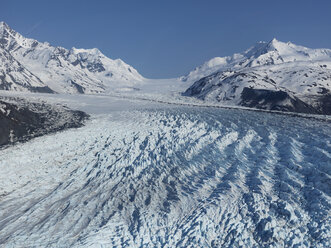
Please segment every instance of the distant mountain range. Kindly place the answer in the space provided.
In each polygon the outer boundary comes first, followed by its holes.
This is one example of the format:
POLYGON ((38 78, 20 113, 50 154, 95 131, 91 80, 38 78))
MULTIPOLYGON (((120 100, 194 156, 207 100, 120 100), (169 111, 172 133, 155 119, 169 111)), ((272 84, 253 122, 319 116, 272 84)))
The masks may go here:
POLYGON ((331 49, 310 49, 302 46, 298 46, 290 42, 286 43, 274 39, 269 42, 260 42, 248 50, 241 54, 235 54, 229 57, 218 57, 213 59, 198 67, 187 75, 181 78, 184 81, 191 81, 194 83, 185 91, 184 95, 196 97, 205 101, 217 103, 224 105, 233 105, 251 107, 263 109, 308 113, 331 114, 331 49))
MULTIPOLYGON (((204 101, 220 105, 241 106, 264 109, 319 114, 331 114, 331 49, 311 49, 288 42, 286 43, 274 39, 269 42, 259 42, 245 52, 226 57, 217 57, 210 60, 195 69, 185 76, 181 77, 178 83, 185 81, 188 88, 182 95, 197 98, 204 101)), ((105 56, 97 49, 81 49, 73 48, 69 50, 61 47, 55 47, 46 42, 42 43, 35 40, 24 37, 12 29, 5 22, 0 22, 0 90, 24 91, 48 93, 95 94, 111 92, 114 87, 126 85, 137 87, 137 83, 148 81, 132 67, 119 59, 113 60, 105 56)))
POLYGON ((63 93, 105 93, 109 84, 121 82, 141 81, 143 78, 136 70, 119 59, 113 60, 105 56, 97 49, 79 49, 73 48, 70 50, 60 47, 53 47, 48 42, 43 43, 24 37, 12 29, 5 22, 0 22, 0 89, 7 90, 21 91, 44 92, 50 93, 54 92, 63 93))

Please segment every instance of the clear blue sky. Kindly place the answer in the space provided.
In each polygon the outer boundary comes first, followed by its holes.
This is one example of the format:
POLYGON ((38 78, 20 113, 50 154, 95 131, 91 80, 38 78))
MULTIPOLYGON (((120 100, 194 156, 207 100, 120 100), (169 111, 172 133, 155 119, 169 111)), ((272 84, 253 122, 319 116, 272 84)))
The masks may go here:
POLYGON ((241 52, 260 40, 269 41, 274 37, 282 41, 287 41, 313 48, 331 48, 331 0, 276 0, 272 1, 264 0, 233 0, 229 1, 213 0, 103 0, 52 0, 30 0, 26 1, 10 0, 0 0, 0 19, 6 22, 17 31, 26 36, 42 41, 47 41, 56 46, 84 48, 90 48, 97 47, 106 55, 112 58, 120 58, 137 69, 144 76, 150 78, 163 78, 174 77, 183 75, 212 57, 230 55, 236 52, 241 52))

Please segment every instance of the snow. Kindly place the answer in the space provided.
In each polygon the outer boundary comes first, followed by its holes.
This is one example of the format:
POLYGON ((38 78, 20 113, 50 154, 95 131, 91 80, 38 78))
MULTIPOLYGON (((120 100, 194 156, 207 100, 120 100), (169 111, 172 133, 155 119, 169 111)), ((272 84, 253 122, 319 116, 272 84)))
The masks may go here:
POLYGON ((279 86, 286 87, 286 83, 291 83, 296 85, 296 88, 292 87, 288 88, 298 93, 306 92, 298 87, 302 83, 312 83, 312 81, 317 81, 330 90, 331 84, 320 79, 317 75, 309 75, 308 80, 302 80, 303 72, 301 78, 293 78, 290 80, 285 79, 278 80, 286 75, 286 70, 292 72, 318 70, 320 73, 322 68, 324 73, 330 74, 330 71, 326 68, 331 65, 331 49, 311 49, 301 46, 296 45, 290 42, 281 42, 274 38, 274 39, 269 42, 259 42, 241 54, 234 54, 233 56, 223 57, 217 57, 210 60, 195 69, 186 76, 181 79, 187 81, 194 82, 204 77, 212 75, 213 73, 220 72, 227 73, 227 71, 250 71, 258 73, 258 74, 263 73, 269 77, 274 79, 279 86), (277 71, 281 76, 274 78, 273 71, 277 71))
POLYGON ((275 247, 293 246, 310 247, 330 247, 330 233, 331 225, 329 211, 331 202, 330 181, 331 134, 330 122, 237 109, 223 109, 164 104, 150 101, 107 96, 85 95, 76 96, 64 95, 25 94, 30 100, 64 104, 87 111, 91 116, 85 127, 65 131, 33 139, 29 142, 16 145, 0 151, 0 244, 10 247, 25 246, 82 247, 142 246, 157 247, 192 246, 196 247, 211 246, 229 247, 242 245, 246 247, 262 246, 275 247))
MULTIPOLYGON (((8 52, 15 60, 19 61, 23 71, 27 71, 33 75, 28 75, 28 80, 32 86, 37 86, 35 78, 39 79, 39 85, 48 86, 53 90, 59 93, 77 93, 81 91, 88 94, 104 93, 107 89, 122 82, 124 85, 128 84, 132 85, 136 82, 142 81, 143 77, 132 67, 128 65, 119 59, 113 60, 105 56, 97 48, 89 49, 82 49, 72 48, 70 51, 62 47, 54 47, 47 43, 42 43, 32 39, 26 38, 13 30, 7 24, 2 24, 0 31, 0 36, 4 41, 0 48, 0 52, 8 52), (80 87, 78 90, 77 85, 80 87)), ((26 91, 31 90, 27 87, 21 87, 21 75, 13 75, 17 82, 10 82, 11 85, 19 85, 20 89, 26 91)), ((5 61, 4 69, 11 70, 10 61, 5 61)), ((15 90, 13 86, 11 90, 15 90)))
MULTIPOLYGON (((187 75, 176 79, 169 79, 153 80, 144 78, 132 67, 119 59, 111 59, 107 57, 98 49, 73 48, 69 50, 61 47, 54 47, 47 43, 42 43, 22 36, 3 23, 1 27, 0 35, 4 37, 4 42, 0 49, 1 57, 0 72, 6 83, 3 88, 7 90, 22 91, 54 91, 58 93, 117 95, 146 99, 191 103, 196 101, 180 95, 185 92, 186 96, 195 97, 209 104, 223 106, 233 106, 244 105, 242 99, 242 93, 245 88, 282 92, 286 92, 292 99, 298 99, 308 105, 317 113, 324 113, 324 98, 319 97, 325 96, 331 92, 331 49, 311 49, 288 42, 282 42, 274 39, 269 42, 259 42, 244 52, 225 57, 217 57, 210 60, 195 69, 187 75)), ((288 100, 283 102, 287 109, 294 108, 288 100)), ((275 105, 259 103, 261 108, 270 108, 275 105)))
POLYGON ((101 54, 100 50, 96 48, 89 49, 77 48, 73 47, 71 50, 72 53, 77 54, 84 54, 91 55, 100 56, 101 54))
MULTIPOLYGON (((143 78, 139 73, 119 59, 111 61, 97 49, 66 49, 24 38, 12 30, 10 45, 23 47, 11 51, 12 61, 22 61, 24 75, 35 80, 28 81, 34 86, 48 85, 60 94, 34 94, 23 92, 0 92, 1 95, 22 97, 32 101, 66 105, 71 108, 85 111, 92 116, 84 127, 64 131, 40 137, 0 150, 0 246, 11 247, 240 247, 330 247, 331 233, 330 207, 331 203, 330 181, 331 175, 331 126, 330 117, 321 116, 281 114, 265 111, 250 111, 238 105, 238 93, 245 85, 261 89, 286 89, 292 94, 318 93, 318 87, 329 87, 330 49, 308 49, 274 39, 269 43, 261 42, 241 54, 212 59, 183 78, 155 80, 143 78), (202 87, 205 100, 180 95, 196 80, 209 75, 208 84, 202 87), (69 82, 73 80, 86 90, 84 95, 66 93, 77 93, 77 89, 69 82), (237 75, 242 82, 231 96, 231 85, 238 83, 232 79, 237 75), (234 96, 230 100, 220 103, 214 99, 224 99, 234 96), (220 80, 227 80, 228 84, 219 85, 220 80)), ((6 25, 0 22, 0 35, 6 25)), ((17 91, 26 89, 17 83, 17 91)), ((21 75, 13 73, 18 80, 21 75)), ((0 111, 7 111, 0 105, 0 111)))
MULTIPOLYGON (((259 90, 265 90, 277 92, 285 92, 290 96, 300 100, 311 106, 317 106, 325 103, 320 102, 313 102, 323 97, 329 97, 331 90, 331 49, 311 49, 288 42, 286 43, 274 39, 269 42, 259 42, 255 45, 241 54, 236 54, 231 57, 215 58, 198 67, 186 76, 180 79, 186 82, 191 82, 191 86, 186 90, 185 95, 195 97, 212 104, 236 106, 243 104, 242 92, 245 88, 259 90)), ((278 103, 291 107, 292 103, 279 101, 278 103)), ((264 108, 271 108, 267 103, 264 108)))
POLYGON ((196 68, 187 75, 181 78, 184 81, 194 81, 198 80, 215 72, 221 68, 225 68, 228 66, 229 60, 230 62, 232 58, 228 57, 216 57, 206 62, 202 65, 196 68))

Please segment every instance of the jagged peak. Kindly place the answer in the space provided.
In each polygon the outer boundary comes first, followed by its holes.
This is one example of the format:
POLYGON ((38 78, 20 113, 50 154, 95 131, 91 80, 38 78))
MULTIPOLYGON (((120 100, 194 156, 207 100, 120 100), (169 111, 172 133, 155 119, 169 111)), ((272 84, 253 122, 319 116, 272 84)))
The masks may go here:
POLYGON ((0 27, 4 27, 9 28, 8 24, 3 21, 0 21, 0 27))
POLYGON ((119 59, 112 59, 107 57, 97 48, 88 49, 78 48, 72 47, 70 51, 72 54, 77 55, 84 58, 94 59, 98 59, 101 57, 105 58, 109 61, 113 61, 115 63, 119 66, 126 66, 124 67, 130 66, 127 64, 122 60, 118 58, 119 59))
POLYGON ((274 38, 270 41, 269 41, 267 46, 269 51, 275 51, 280 49, 284 49, 284 48, 289 46, 290 44, 294 45, 290 42, 287 42, 287 43, 280 41, 275 38, 274 38))
POLYGON ((8 25, 8 24, 3 21, 1 21, 0 24, 0 35, 2 35, 3 34, 5 30, 12 30, 8 25))
POLYGON ((23 36, 10 27, 6 22, 2 21, 0 23, 0 35, 5 35, 3 34, 8 33, 14 36, 19 35, 17 36, 22 36, 23 38, 23 36))
POLYGON ((257 58, 262 55, 265 54, 271 53, 275 53, 279 55, 287 54, 290 50, 293 50, 293 48, 298 49, 305 48, 303 47, 297 46, 294 44, 290 42, 284 42, 280 41, 275 38, 274 38, 268 42, 262 41, 258 42, 253 46, 244 52, 245 57, 250 58, 257 58))
POLYGON ((287 44, 283 42, 278 40, 275 38, 274 38, 269 41, 270 42, 261 41, 256 44, 255 47, 262 48, 260 47, 264 47, 266 51, 272 51, 277 50, 278 47, 284 45, 285 45, 287 44))
POLYGON ((273 38, 270 42, 269 40, 269 44, 277 45, 279 43, 284 43, 280 41, 275 38, 273 38))

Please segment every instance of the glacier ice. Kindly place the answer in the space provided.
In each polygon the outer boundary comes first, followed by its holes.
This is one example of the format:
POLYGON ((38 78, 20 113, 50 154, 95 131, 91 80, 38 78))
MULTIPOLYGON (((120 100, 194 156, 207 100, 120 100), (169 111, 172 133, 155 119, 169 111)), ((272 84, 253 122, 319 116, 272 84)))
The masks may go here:
POLYGON ((0 245, 7 247, 47 247, 246 247, 330 247, 331 162, 331 133, 330 122, 304 118, 236 109, 224 109, 143 103, 138 101, 114 100, 110 102, 104 98, 86 97, 85 107, 80 103, 91 115, 91 119, 84 127, 33 139, 27 143, 19 144, 0 151, 0 245), (101 102, 105 103, 102 109, 90 105, 100 106, 101 102))

